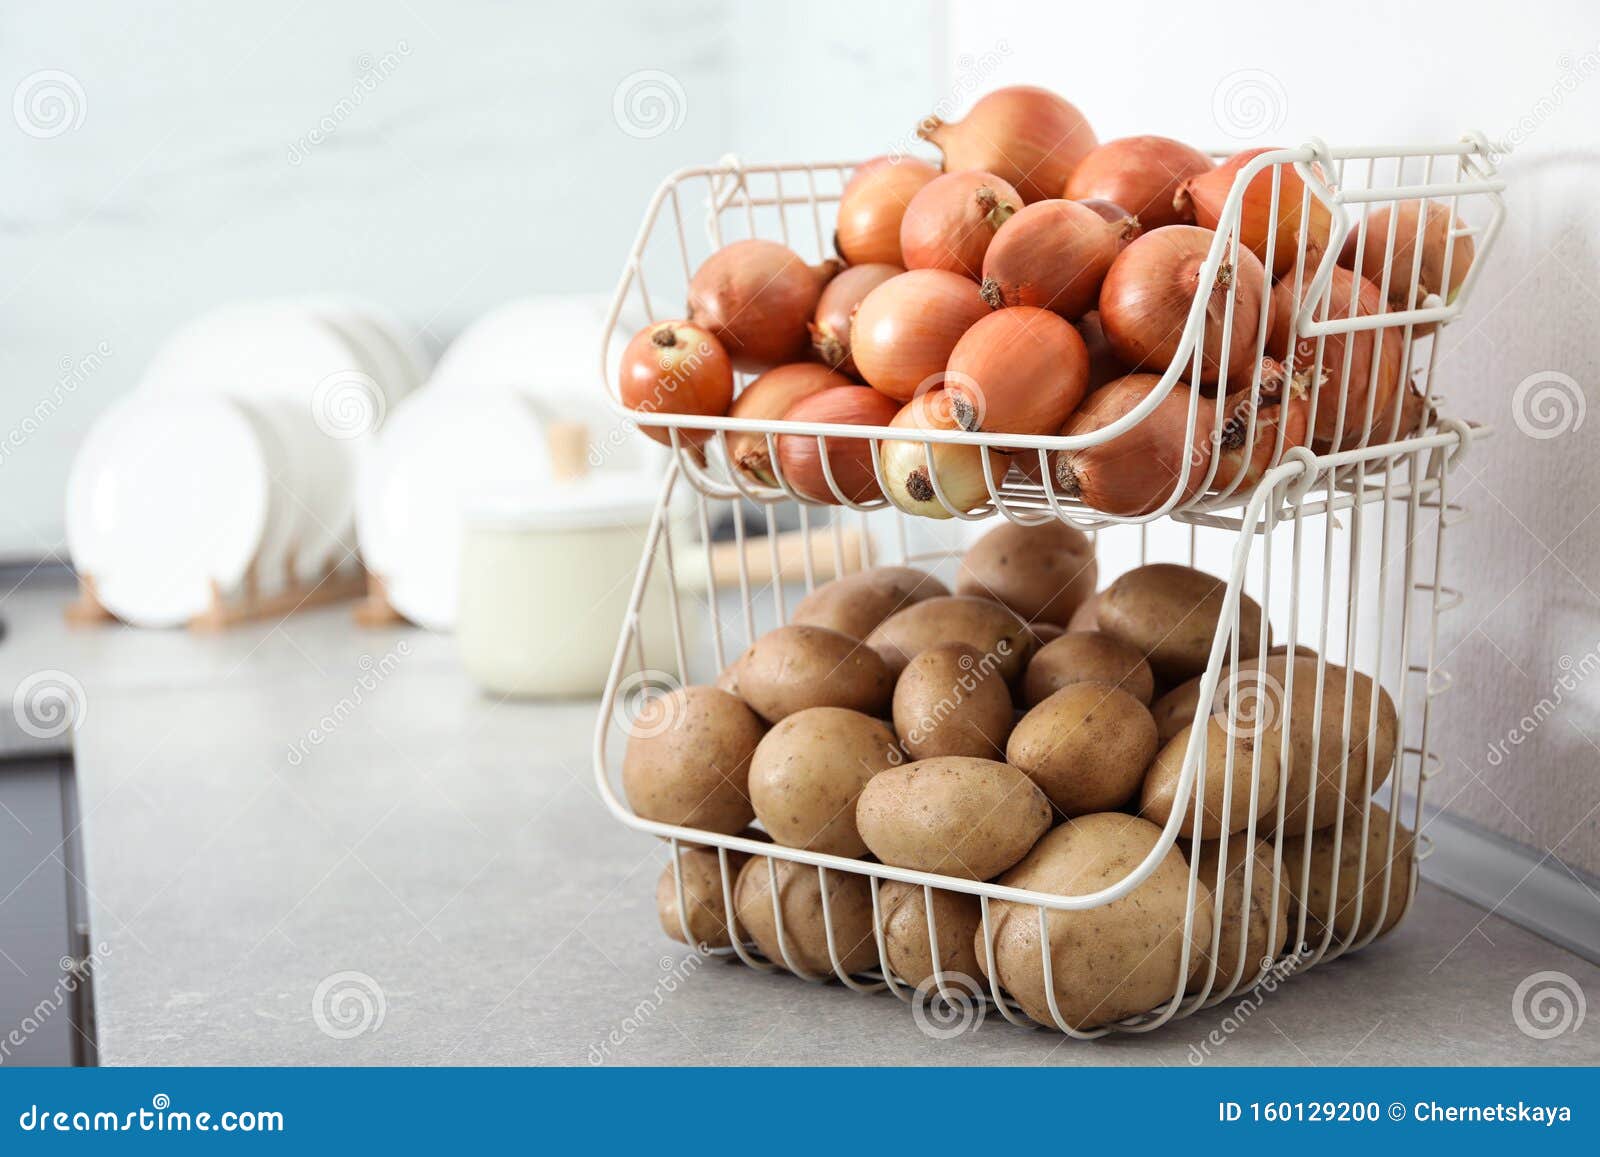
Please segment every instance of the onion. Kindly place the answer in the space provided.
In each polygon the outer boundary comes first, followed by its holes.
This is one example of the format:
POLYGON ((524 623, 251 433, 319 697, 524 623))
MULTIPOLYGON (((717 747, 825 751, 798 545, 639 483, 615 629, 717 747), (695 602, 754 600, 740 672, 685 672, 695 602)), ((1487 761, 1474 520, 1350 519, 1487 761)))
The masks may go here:
MULTIPOLYGON (((1264 475, 1282 457, 1275 454, 1280 425, 1283 429, 1283 451, 1307 444, 1310 406, 1303 383, 1298 380, 1287 383, 1288 399, 1260 405, 1256 412, 1253 442, 1249 441, 1252 404, 1250 390, 1241 390, 1225 399, 1226 410, 1215 453, 1217 465, 1211 488, 1220 493, 1239 481, 1235 494, 1247 492, 1258 484, 1264 475)), ((1280 372, 1278 387, 1282 389, 1281 366, 1274 362, 1280 372)))
POLYGON ((928 385, 937 385, 958 340, 975 322, 991 314, 972 280, 942 270, 912 270, 892 278, 870 292, 857 308, 851 325, 851 354, 859 373, 868 383, 890 397, 904 402, 928 385))
POLYGON ((1089 357, 1089 374, 1088 389, 1092 391, 1114 379, 1125 375, 1128 371, 1116 357, 1105 337, 1098 311, 1092 311, 1079 318, 1075 325, 1084 341, 1089 357))
MULTIPOLYGON (((1116 258, 1101 288, 1098 311, 1106 337, 1118 358, 1135 369, 1165 371, 1177 355, 1187 316, 1200 287, 1199 274, 1215 235, 1210 229, 1174 224, 1140 236, 1116 258)), ((1251 251, 1239 249, 1237 266, 1220 265, 1213 285, 1205 287, 1206 308, 1200 378, 1202 384, 1216 383, 1221 369, 1226 313, 1230 293, 1234 302, 1227 366, 1229 384, 1244 385, 1251 379, 1262 308, 1268 308, 1265 271, 1251 251)))
MULTIPOLYGON (((849 385, 826 389, 802 399, 783 415, 785 421, 871 426, 888 426, 898 411, 897 403, 871 388, 849 385)), ((839 504, 822 468, 822 440, 813 435, 783 435, 777 436, 777 464, 785 481, 798 493, 818 503, 839 504)), ((882 496, 874 468, 872 442, 864 437, 829 437, 826 444, 828 468, 840 493, 852 502, 869 502, 882 496)))
POLYGON ((874 263, 903 264, 900 249, 900 225, 906 209, 915 193, 939 175, 939 170, 927 162, 911 157, 879 157, 857 168, 841 194, 834 243, 838 254, 853 265, 874 263))
MULTIPOLYGON (((1381 284, 1391 216, 1396 214, 1394 248, 1388 291, 1388 307, 1396 312, 1419 307, 1430 294, 1436 294, 1447 304, 1452 302, 1473 261, 1476 249, 1471 235, 1461 234, 1455 237, 1448 285, 1443 284, 1445 259, 1450 240, 1451 216, 1447 205, 1436 201, 1407 200, 1375 210, 1368 219, 1361 273, 1376 286, 1381 284), (1420 266, 1413 286, 1412 276, 1419 214, 1424 215, 1420 266)), ((1338 259, 1341 266, 1354 270, 1357 232, 1352 230, 1338 259)), ((1433 333, 1437 323, 1423 323, 1413 327, 1414 337, 1433 333)), ((1455 229, 1465 229, 1465 223, 1456 217, 1455 229)))
POLYGON ((1425 430, 1428 423, 1430 408, 1424 396, 1414 383, 1407 383, 1401 402, 1401 417, 1396 437, 1402 439, 1421 435, 1425 430))
MULTIPOLYGON (((636 333, 624 350, 620 365, 620 391, 623 404, 634 411, 707 416, 725 416, 733 397, 733 367, 722 345, 708 331, 685 320, 655 323, 636 333)), ((671 445, 671 428, 642 425, 643 433, 659 443, 671 445)), ((681 429, 680 440, 691 445, 703 444, 712 431, 681 429)))
POLYGON ((1062 196, 1076 200, 1101 199, 1124 207, 1147 229, 1194 222, 1194 214, 1187 198, 1176 204, 1177 196, 1184 182, 1214 168, 1211 158, 1182 142, 1160 136, 1134 136, 1106 142, 1084 156, 1066 183, 1062 196))
POLYGON ((1104 220, 1094 210, 1073 201, 1053 200, 1032 204, 1007 221, 991 242, 983 261, 982 295, 990 306, 1033 306, 1049 309, 1070 320, 1094 308, 1104 277, 1124 245, 1139 233, 1139 223, 1128 216, 1115 223, 1104 220))
POLYGON ((819 298, 814 321, 810 326, 812 348, 823 364, 854 377, 858 373, 850 353, 851 318, 856 308, 868 293, 884 282, 905 271, 897 265, 879 263, 854 266, 845 269, 830 281, 819 298))
POLYGON ((977 322, 961 338, 949 357, 944 382, 954 417, 963 429, 1044 436, 1056 432, 1083 398, 1088 384, 1089 360, 1084 341, 1072 325, 1050 311, 1026 306, 999 310, 977 322))
MULTIPOLYGON (((1060 451, 1052 456, 1052 477, 1062 493, 1105 513, 1124 516, 1146 515, 1166 504, 1188 466, 1188 474, 1179 501, 1187 502, 1199 491, 1209 470, 1214 402, 1204 397, 1195 398, 1188 387, 1179 382, 1146 417, 1131 429, 1101 444, 1074 451, 1060 451), (1197 406, 1194 433, 1186 439, 1190 401, 1197 406)), ((1127 414, 1161 382, 1159 375, 1133 374, 1113 381, 1090 395, 1061 431, 1064 436, 1092 433, 1127 414)))
POLYGON ((1093 130, 1076 107, 1048 90, 1029 86, 1001 88, 981 98, 961 121, 947 123, 934 116, 923 120, 917 134, 936 145, 943 154, 945 171, 982 170, 997 174, 1015 186, 1027 204, 1058 196, 1078 162, 1098 144, 1093 130))
MULTIPOLYGON (((887 440, 881 444, 880 460, 889 500, 902 511, 934 518, 949 518, 953 516, 936 494, 932 479, 936 479, 946 499, 957 512, 967 513, 990 500, 989 482, 985 478, 982 447, 970 445, 887 440), (930 448, 934 467, 931 479, 928 466, 930 448)), ((936 390, 916 397, 906 404, 890 423, 891 428, 933 430, 958 430, 946 390, 936 390)), ((1010 455, 990 449, 988 454, 990 479, 997 488, 1009 469, 1010 455)))
POLYGON ((754 239, 732 243, 715 252, 695 273, 690 283, 688 300, 691 319, 723 343, 736 369, 748 372, 761 371, 783 363, 803 360, 810 348, 808 328, 824 285, 840 267, 833 260, 814 267, 806 265, 796 254, 776 242, 754 239))
POLYGON ((1109 222, 1119 222, 1126 218, 1132 217, 1136 225, 1142 228, 1143 223, 1126 209, 1117 203, 1108 200, 1097 198, 1078 199, 1078 203, 1092 210, 1105 220, 1109 222))
POLYGON ((1004 180, 988 172, 949 172, 926 185, 913 197, 900 226, 900 249, 907 269, 931 268, 960 273, 975 280, 980 277, 985 254, 998 229, 1023 205, 1016 189, 1004 180))
MULTIPOLYGON (((1350 449, 1387 440, 1393 421, 1403 353, 1402 331, 1399 327, 1329 335, 1323 339, 1322 384, 1315 392, 1314 447, 1321 451, 1333 448, 1350 449), (1376 352, 1378 363, 1374 381, 1373 359, 1376 352), (1341 431, 1340 400, 1344 400, 1341 431), (1368 426, 1369 398, 1372 408, 1368 426)), ((1312 314, 1318 320, 1378 315, 1384 313, 1377 288, 1369 281, 1339 266, 1333 270, 1327 295, 1312 314)), ((1275 358, 1289 360, 1289 347, 1300 305, 1289 282, 1279 282, 1272 291, 1275 302, 1266 351, 1275 358)), ((1302 338, 1296 342, 1291 364, 1295 370, 1314 368, 1317 340, 1302 338)))
MULTIPOLYGON (((728 417, 772 420, 780 420, 800 401, 826 389, 855 385, 847 378, 815 363, 793 363, 774 368, 755 379, 735 399, 728 413, 728 417)), ((742 431, 727 434, 726 451, 731 464, 749 477, 766 486, 777 486, 777 481, 772 473, 767 438, 763 433, 742 431)))
MULTIPOLYGON (((1240 243, 1265 262, 1268 242, 1275 237, 1273 244, 1273 275, 1281 275, 1294 265, 1303 233, 1306 247, 1306 269, 1314 270, 1328 244, 1331 224, 1329 209, 1314 196, 1305 197, 1305 183, 1292 163, 1275 166, 1280 173, 1277 220, 1274 225, 1272 211, 1273 166, 1263 169, 1251 181, 1243 196, 1239 229, 1240 243), (1302 201, 1310 201, 1305 223, 1301 223, 1302 201)), ((1185 181, 1174 203, 1180 211, 1191 209, 1199 226, 1217 229, 1224 203, 1239 172, 1250 160, 1271 149, 1253 149, 1235 155, 1214 168, 1185 181)))

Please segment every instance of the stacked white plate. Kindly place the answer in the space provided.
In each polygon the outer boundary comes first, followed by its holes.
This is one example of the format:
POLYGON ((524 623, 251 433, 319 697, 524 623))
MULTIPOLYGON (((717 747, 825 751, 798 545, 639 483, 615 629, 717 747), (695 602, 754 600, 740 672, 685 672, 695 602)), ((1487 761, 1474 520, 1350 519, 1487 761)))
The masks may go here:
POLYGON ((263 594, 314 581, 355 557, 355 497, 361 462, 386 417, 427 375, 425 357, 409 334, 382 312, 356 301, 233 304, 186 324, 157 351, 133 395, 101 416, 75 458, 67 495, 67 539, 77 571, 93 578, 99 598, 117 617, 139 626, 178 626, 206 610, 216 597, 233 598, 249 585, 263 594))
POLYGON ((426 386, 396 407, 364 463, 357 494, 356 527, 364 562, 382 580, 392 606, 411 621, 438 631, 452 630, 456 621, 464 506, 483 493, 524 495, 530 503, 556 502, 545 432, 551 422, 579 422, 588 428, 594 466, 607 471, 648 469, 659 460, 653 445, 637 435, 607 437, 617 420, 604 405, 597 357, 608 299, 570 296, 515 300, 487 314, 467 328, 444 353, 426 386))

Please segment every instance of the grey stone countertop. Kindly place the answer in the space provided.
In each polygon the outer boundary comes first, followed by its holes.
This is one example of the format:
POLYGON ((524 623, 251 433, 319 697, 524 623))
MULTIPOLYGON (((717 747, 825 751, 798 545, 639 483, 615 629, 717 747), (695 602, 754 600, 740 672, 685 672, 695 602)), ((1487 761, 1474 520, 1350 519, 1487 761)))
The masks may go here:
POLYGON ((600 803, 590 764, 595 703, 501 703, 479 694, 459 668, 451 640, 414 629, 357 630, 345 605, 211 635, 63 626, 64 587, 25 585, 0 602, 11 633, 0 649, 0 687, 8 693, 33 671, 64 670, 82 684, 86 709, 76 748, 97 961, 97 1008, 104 1064, 1022 1064, 1166 1064, 1241 1064, 1600 1063, 1600 1014, 1550 1040, 1527 1035, 1512 1014, 1516 986, 1536 971, 1559 970, 1600 995, 1600 968, 1426 884, 1406 925, 1368 950, 1291 980, 1249 1010, 1233 1000, 1147 1035, 1086 1043, 990 1021, 953 1039, 930 1038, 892 995, 861 996, 694 955, 659 931, 652 897, 664 846, 617 823, 600 803))

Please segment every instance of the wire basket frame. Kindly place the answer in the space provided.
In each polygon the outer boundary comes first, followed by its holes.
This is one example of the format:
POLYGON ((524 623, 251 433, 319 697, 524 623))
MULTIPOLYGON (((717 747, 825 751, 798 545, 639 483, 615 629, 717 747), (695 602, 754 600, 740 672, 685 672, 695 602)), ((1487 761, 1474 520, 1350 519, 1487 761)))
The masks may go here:
MULTIPOLYGON (((752 236, 780 241, 811 261, 830 256, 834 207, 856 163, 744 164, 730 157, 720 165, 680 169, 653 196, 613 298, 600 365, 611 401, 626 422, 665 431, 689 482, 713 498, 878 509, 889 503, 884 497, 862 502, 842 491, 827 468, 827 447, 842 440, 868 440, 880 490, 885 490, 880 451, 885 440, 922 444, 934 501, 946 516, 975 521, 997 512, 1023 525, 1063 519, 1086 529, 1171 516, 1204 520, 1220 514, 1233 518, 1250 496, 1243 473, 1216 487, 1220 455, 1190 456, 1165 501, 1138 515, 1099 512, 1065 493, 1052 476, 1050 455, 1104 443, 1142 422, 1183 380, 1198 378, 1211 324, 1205 293, 1196 294, 1177 351, 1150 394, 1124 416, 1091 433, 1070 436, 899 429, 629 411, 622 405, 613 354, 619 319, 631 310, 652 322, 682 316, 688 283, 699 264, 721 245, 752 236), (830 503, 817 503, 784 476, 775 439, 786 434, 818 437, 830 503), (939 443, 980 447, 987 499, 970 507, 951 499, 932 448, 939 443), (753 433, 765 439, 776 486, 763 485, 729 466, 728 435, 753 433), (989 466, 1001 453, 1014 464, 997 482, 989 466), (1016 466, 1024 459, 1037 464, 1039 479, 1031 480, 1016 466)), ((1329 216, 1329 236, 1320 253, 1304 228, 1283 278, 1299 308, 1282 365, 1284 379, 1303 383, 1312 415, 1330 411, 1335 424, 1327 449, 1387 444, 1435 426, 1440 401, 1434 379, 1445 328, 1468 304, 1505 213, 1489 142, 1476 132, 1452 144, 1332 149, 1321 141, 1261 153, 1239 169, 1197 283, 1210 287, 1223 267, 1237 268, 1246 190, 1263 178, 1270 184, 1269 221, 1299 198, 1299 221, 1318 204, 1329 216), (1348 240, 1357 270, 1373 246, 1384 249, 1380 275, 1372 279, 1383 303, 1393 287, 1418 284, 1427 213, 1418 213, 1413 237, 1399 233, 1400 213, 1388 213, 1386 229, 1371 228, 1376 211, 1411 199, 1444 207, 1451 215, 1441 283, 1450 284, 1457 237, 1473 237, 1478 252, 1449 300, 1430 295, 1405 309, 1357 316, 1355 294, 1344 315, 1330 314, 1333 274, 1348 240), (1381 353, 1389 344, 1400 346, 1399 386, 1381 412, 1377 406, 1381 353), (1367 384, 1352 379, 1355 335, 1370 333, 1373 346, 1367 384), (1328 338, 1349 334, 1342 358, 1329 357, 1328 338)), ((1283 421, 1267 432, 1259 420, 1265 403, 1203 405, 1199 390, 1189 392, 1187 437, 1222 446, 1230 412, 1242 427, 1246 458, 1263 451, 1270 467, 1294 452, 1283 421)), ((1263 393, 1276 239, 1275 232, 1267 237, 1249 386, 1229 396, 1254 399, 1263 393)), ((1230 293, 1221 322, 1219 381, 1228 381, 1235 296, 1230 293)))
MULTIPOLYGON (((645 688, 709 682, 765 629, 787 622, 792 605, 818 584, 811 567, 801 583, 753 582, 748 562, 760 549, 747 525, 748 505, 705 494, 672 467, 654 518, 602 705, 594 752, 598 788, 609 809, 626 825, 668 840, 682 937, 692 944, 680 852, 689 847, 716 848, 722 897, 733 937, 728 952, 756 969, 782 968, 814 981, 835 980, 859 992, 891 991, 907 1001, 938 996, 954 1006, 970 1004, 977 981, 940 971, 919 989, 896 975, 888 965, 880 885, 891 880, 922 888, 932 960, 939 961, 936 889, 978 897, 987 984, 980 997, 1016 1025, 1036 1023, 998 986, 994 933, 1000 912, 1036 913, 1051 1026, 1077 1038, 1148 1031, 1258 984, 1269 972, 1299 972, 1362 946, 1405 913, 1391 910, 1395 871, 1408 908, 1427 837, 1418 836, 1426 785, 1441 766, 1434 745, 1433 702, 1451 683, 1437 662, 1437 618, 1460 602, 1460 593, 1443 582, 1444 533, 1462 514, 1447 498, 1448 472, 1480 432, 1452 419, 1446 428, 1395 444, 1315 457, 1305 453, 1273 469, 1240 511, 1237 526, 1144 525, 1101 532, 1137 536, 1137 564, 1164 558, 1189 562, 1218 547, 1229 560, 1223 609, 1202 682, 1173 809, 1156 848, 1127 874, 1095 892, 1065 896, 922 872, 646 820, 633 813, 617 786, 634 694, 645 688), (1201 879, 1200 856, 1190 853, 1179 979, 1169 1001, 1141 1015, 1106 1026, 1077 1028, 1056 1004, 1048 930, 1051 912, 1093 909, 1129 894, 1150 876, 1176 843, 1190 799, 1203 797, 1208 777, 1222 776, 1222 814, 1228 814, 1237 769, 1231 746, 1223 766, 1210 766, 1204 737, 1208 716, 1253 739, 1247 784, 1253 806, 1267 777, 1287 774, 1292 731, 1241 705, 1277 693, 1285 707, 1293 700, 1296 663, 1287 665, 1283 687, 1271 689, 1265 663, 1241 675, 1237 658, 1251 642, 1264 655, 1270 643, 1310 646, 1317 656, 1312 734, 1322 733, 1324 693, 1343 679, 1343 716, 1333 721, 1345 752, 1361 744, 1365 759, 1340 761, 1337 798, 1367 801, 1339 809, 1333 824, 1334 847, 1357 846, 1357 881, 1367 881, 1368 854, 1382 857, 1375 914, 1366 888, 1340 903, 1340 873, 1333 869, 1327 910, 1292 907, 1284 952, 1269 960, 1246 960, 1257 857, 1244 855, 1236 964, 1227 975, 1219 973, 1232 840, 1270 859, 1273 876, 1264 912, 1275 915, 1282 890, 1304 897, 1312 881, 1311 834, 1319 825, 1314 796, 1307 800, 1304 827, 1285 824, 1285 797, 1241 832, 1220 837, 1216 877, 1201 879), (789 949, 778 885, 777 860, 810 867, 818 873, 830 971, 810 972, 789 949), (858 973, 846 971, 828 898, 832 872, 866 878, 871 894, 877 967, 858 973), (744 935, 736 918, 734 853, 764 857, 781 960, 765 960, 744 935), (1351 692, 1358 668, 1387 688, 1399 718, 1393 770, 1377 767, 1378 695, 1362 716, 1351 692), (648 654, 640 628, 646 588, 660 571, 671 591, 672 654, 648 654), (722 523, 732 524, 741 562, 735 581, 719 584, 706 545, 722 523), (1257 637, 1247 637, 1239 603, 1249 593, 1264 608, 1257 637), (1205 966, 1189 979, 1192 944, 1203 945, 1205 966), (1196 925, 1210 893, 1211 923, 1196 925), (1347 933, 1337 933, 1334 911, 1346 917, 1347 933), (704 567, 703 590, 688 571, 704 567)), ((910 516, 893 513, 893 530, 872 526, 875 519, 835 509, 825 524, 802 516, 806 560, 827 555, 811 548, 832 538, 834 574, 869 562, 867 542, 885 542, 883 562, 948 568, 957 552, 912 549, 904 529, 910 516), (862 536, 859 560, 845 557, 841 527, 851 519, 880 533, 862 536)), ((770 542, 778 527, 771 506, 761 510, 770 542)))

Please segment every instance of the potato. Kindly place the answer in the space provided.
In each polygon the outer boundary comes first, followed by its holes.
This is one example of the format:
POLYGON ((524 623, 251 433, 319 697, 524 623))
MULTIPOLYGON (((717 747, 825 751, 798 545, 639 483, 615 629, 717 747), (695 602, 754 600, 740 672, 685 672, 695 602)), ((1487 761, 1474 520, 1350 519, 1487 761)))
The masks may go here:
POLYGON ((738 682, 743 700, 767 721, 775 723, 790 714, 813 706, 841 707, 878 717, 887 716, 895 678, 877 653, 853 638, 826 628, 804 625, 790 625, 771 631, 759 638, 742 664, 738 682))
POLYGON ((1035 621, 1029 624, 1030 629, 1034 636, 1037 644, 1042 647, 1065 633, 1066 628, 1056 624, 1035 621))
POLYGON ((1139 651, 1125 642, 1097 631, 1066 633, 1041 647, 1028 664, 1021 687, 1021 698, 1030 708, 1071 683, 1094 682, 1119 687, 1147 706, 1152 700, 1154 688, 1153 674, 1139 651))
MULTIPOLYGON (((1187 909, 1188 866, 1178 848, 1172 847, 1143 882, 1125 897, 1092 909, 1049 911, 1046 920, 1055 999, 1064 1022, 1075 1029, 1090 1029, 1151 1010, 1173 999, 1188 979, 1179 974, 1187 909)), ((1070 819, 1043 837, 1023 860, 999 879, 1001 885, 1063 895, 1086 895, 1124 879, 1160 842, 1160 829, 1145 820, 1119 813, 1099 813, 1070 819)), ((1055 1025, 1045 988, 1038 908, 998 901, 990 903, 997 979, 1031 1017, 1046 1025, 1055 1025)), ((1201 935, 1209 936, 1213 913, 1209 889, 1202 884, 1196 890, 1195 916, 1190 935, 1190 976, 1198 960, 1201 935)), ((985 958, 981 927, 975 938, 974 952, 982 966, 985 958)))
POLYGON ((1051 520, 1035 526, 1023 526, 1005 521, 978 540, 964 555, 956 583, 956 594, 993 599, 1007 606, 1026 622, 1038 621, 1066 626, 1076 609, 1095 592, 1098 570, 1093 541, 1083 532, 1063 522, 1051 520))
POLYGON ((1160 740, 1164 745, 1193 722, 1195 712, 1198 707, 1203 676, 1197 676, 1180 684, 1159 697, 1150 708, 1157 726, 1160 740))
POLYGON ((919 761, 878 774, 865 786, 857 803, 857 828, 870 849, 884 864, 975 880, 988 880, 1019 861, 1050 824, 1051 810, 1048 799, 1022 772, 1003 763, 976 758, 949 756, 919 761))
POLYGON ((854 858, 867 850, 855 827, 855 803, 860 792, 873 775, 905 761, 893 730, 884 722, 845 708, 815 707, 795 712, 776 723, 757 746, 749 770, 749 793, 757 817, 776 843, 854 858))
POLYGON ((1014 714, 1011 696, 994 663, 963 642, 941 643, 925 650, 910 661, 896 683, 892 706, 895 728, 912 760, 951 755, 1000 759, 1012 727, 1014 714))
MULTIPOLYGON (((1204 788, 1197 780, 1194 793, 1203 803, 1203 817, 1196 835, 1196 807, 1192 796, 1179 831, 1185 839, 1218 839, 1224 830, 1230 833, 1245 831, 1252 816, 1251 786, 1254 775, 1254 735, 1246 730, 1231 736, 1224 720, 1208 715, 1205 729, 1206 755, 1204 788), (1230 747, 1233 753, 1232 790, 1224 813, 1224 794, 1230 778, 1227 763, 1230 747)), ((1161 826, 1168 821, 1176 805, 1177 785, 1193 731, 1192 724, 1178 732, 1160 751, 1145 776, 1140 801, 1139 814, 1161 826)), ((1278 798, 1282 776, 1276 748, 1268 746, 1261 751, 1259 789, 1255 794, 1253 815, 1259 822, 1272 814, 1278 798)))
POLYGON ((1013 731, 1006 752, 1007 761, 1030 777, 1063 815, 1072 816, 1117 809, 1136 795, 1148 766, 1158 751, 1157 728, 1147 708, 1135 697, 1118 688, 1099 683, 1077 682, 1062 688, 1031 709, 1013 731))
POLYGON ((1335 832, 1332 826, 1312 832, 1309 889, 1302 893, 1301 867, 1305 849, 1304 835, 1283 839, 1283 871, 1296 903, 1307 911, 1308 940, 1319 940, 1331 922, 1336 942, 1365 937, 1376 928, 1381 937, 1396 926, 1406 911, 1410 895, 1415 846, 1414 835, 1402 825, 1396 826, 1392 856, 1389 849, 1390 812, 1376 804, 1370 804, 1366 838, 1365 886, 1360 886, 1363 808, 1353 807, 1346 811, 1335 876, 1335 832), (1332 891, 1337 878, 1337 895, 1332 891))
POLYGON ((1103 591, 1091 595, 1075 610, 1067 625, 1067 630, 1072 631, 1098 630, 1098 616, 1099 602, 1103 591))
MULTIPOLYGON (((668 936, 679 942, 711 948, 724 948, 730 946, 718 853, 715 849, 691 848, 680 851, 680 870, 684 897, 686 902, 689 939, 685 940, 677 899, 678 893, 672 865, 669 860, 658 879, 656 898, 661 926, 668 936)), ((728 851, 729 872, 735 877, 750 857, 743 853, 728 851)))
MULTIPOLYGON (((1227 584, 1221 579, 1189 567, 1162 563, 1139 567, 1119 577, 1101 594, 1097 612, 1098 629, 1132 645, 1146 657, 1157 679, 1172 685, 1204 672, 1217 631, 1227 584)), ((1259 652, 1261 609, 1249 596, 1241 594, 1239 602, 1239 658, 1252 658, 1259 652)))
MULTIPOLYGON (((1318 659, 1308 656, 1293 657, 1293 688, 1289 688, 1289 656, 1277 655, 1266 658, 1266 698, 1261 701, 1256 687, 1258 663, 1240 663, 1240 715, 1252 727, 1258 715, 1264 716, 1262 739, 1266 752, 1276 757, 1281 751, 1285 726, 1289 733, 1289 762, 1284 786, 1285 834, 1304 834, 1309 804, 1315 829, 1333 825, 1342 802, 1360 805, 1366 799, 1367 741, 1374 683, 1367 675, 1332 664, 1325 665, 1320 735, 1315 732, 1318 659), (1347 677, 1351 679, 1351 741, 1347 750, 1343 735, 1347 677), (1343 801, 1340 792, 1341 770, 1348 763, 1343 801), (1286 689, 1293 696, 1286 711, 1282 705, 1286 689)), ((1391 696, 1379 687, 1371 790, 1384 784, 1393 766, 1398 739, 1398 718, 1391 696)), ((1226 714, 1229 702, 1225 682, 1220 693, 1221 713, 1226 714)), ((1264 831, 1277 825, 1275 812, 1264 831)))
MULTIPOLYGON (((1249 912, 1246 920, 1244 881, 1248 843, 1242 838, 1231 838, 1228 845, 1227 860, 1228 867, 1221 900, 1221 925, 1217 956, 1218 964, 1211 993, 1225 992, 1233 983, 1235 969, 1240 967, 1242 946, 1243 965, 1237 982, 1242 986, 1251 986, 1258 974, 1283 951, 1288 937, 1290 895, 1286 880, 1274 891, 1273 848, 1266 840, 1256 840, 1251 870, 1249 912)), ((1199 845, 1199 881, 1216 893, 1220 841, 1206 841, 1199 845)), ((1204 955, 1188 989, 1195 993, 1203 987, 1209 967, 1211 928, 1206 928, 1202 937, 1204 955)))
MULTIPOLYGON (((914 988, 931 979, 935 971, 928 930, 926 893, 922 887, 886 880, 879 887, 880 916, 884 933, 886 961, 896 977, 914 988)), ((940 968, 952 990, 971 995, 971 986, 962 987, 961 976, 977 981, 981 974, 974 950, 981 919, 980 902, 976 896, 934 888, 932 898, 940 968)))
POLYGON ((985 656, 993 656, 1006 683, 1013 684, 1020 676, 1038 643, 1021 619, 1004 606, 991 600, 960 596, 945 596, 925 600, 892 615, 867 636, 866 644, 877 652, 897 678, 912 658, 929 647, 942 642, 964 642, 985 656))
POLYGON ((935 577, 915 568, 900 566, 881 566, 848 575, 817 587, 796 605, 791 620, 795 624, 821 626, 862 640, 883 620, 905 607, 931 597, 950 595, 948 588, 935 577))
POLYGON ((725 667, 718 675, 715 681, 715 686, 719 689, 736 696, 740 695, 739 683, 744 664, 749 657, 752 649, 746 649, 739 657, 725 667))
POLYGON ((782 968, 789 963, 808 974, 834 973, 827 937, 830 922, 839 963, 846 974, 861 972, 878 964, 870 887, 867 877, 848 872, 827 871, 829 919, 824 920, 819 869, 785 860, 754 856, 741 870, 735 888, 735 915, 742 929, 770 961, 782 968), (778 905, 783 924, 783 944, 780 948, 768 865, 777 877, 778 905), (787 962, 781 947, 788 949, 787 962))
POLYGON ((709 686, 688 686, 654 700, 633 726, 622 768, 624 793, 635 813, 645 819, 727 834, 739 832, 754 816, 747 789, 750 758, 767 728, 738 697, 709 686))

